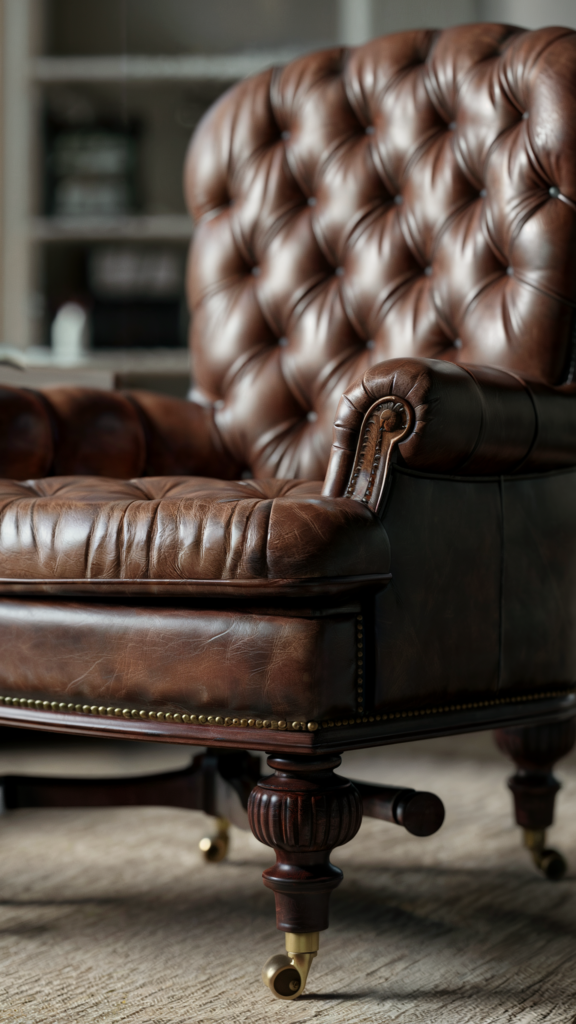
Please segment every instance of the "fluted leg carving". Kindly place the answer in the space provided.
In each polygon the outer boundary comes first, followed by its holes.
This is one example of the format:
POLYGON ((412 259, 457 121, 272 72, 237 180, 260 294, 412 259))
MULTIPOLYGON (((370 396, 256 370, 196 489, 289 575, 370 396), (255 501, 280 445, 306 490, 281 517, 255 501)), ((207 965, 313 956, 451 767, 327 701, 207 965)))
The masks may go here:
POLYGON ((571 751, 576 739, 576 718, 564 721, 519 728, 498 730, 495 735, 498 747, 517 764, 517 771, 507 782, 513 794, 516 822, 523 830, 525 844, 530 851, 536 865, 550 880, 560 880, 566 871, 566 864, 563 857, 556 851, 545 848, 545 831, 553 822, 555 796, 561 786, 553 773, 554 764, 571 751))
POLYGON ((352 783, 333 772, 342 763, 339 756, 312 757, 304 756, 269 756, 268 764, 275 774, 261 780, 251 792, 248 805, 249 822, 255 837, 275 850, 276 863, 263 873, 264 884, 275 892, 277 929, 289 933, 315 933, 328 928, 328 909, 330 893, 342 881, 342 871, 330 863, 330 853, 334 847, 350 841, 359 829, 362 816, 361 798, 352 783))

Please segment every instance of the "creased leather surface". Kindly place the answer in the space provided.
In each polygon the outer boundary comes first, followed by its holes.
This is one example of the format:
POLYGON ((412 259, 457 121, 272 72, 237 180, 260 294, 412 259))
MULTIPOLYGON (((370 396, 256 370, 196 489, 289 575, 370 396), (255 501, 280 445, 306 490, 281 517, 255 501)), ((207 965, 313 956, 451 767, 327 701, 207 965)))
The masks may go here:
POLYGON ((355 616, 342 614, 324 618, 305 618, 224 611, 148 608, 0 599, 0 686, 4 695, 44 696, 74 702, 135 704, 136 708, 213 713, 246 712, 279 717, 317 717, 355 712, 355 616))
POLYGON ((333 420, 342 393, 370 367, 387 359, 421 357, 498 367, 555 385, 567 381, 571 366, 576 284, 576 120, 572 114, 576 84, 576 33, 552 27, 533 32, 483 23, 436 32, 414 31, 377 39, 355 50, 327 49, 238 84, 209 111, 192 140, 185 176, 188 204, 197 223, 189 267, 193 362, 198 395, 214 405, 215 420, 226 448, 256 475, 322 479, 327 465, 333 420))
POLYGON ((409 358, 388 360, 371 368, 343 394, 336 415, 331 456, 323 490, 324 494, 334 496, 344 493, 352 471, 363 418, 376 400, 392 395, 404 398, 414 411, 413 429, 397 447, 402 460, 410 468, 473 475, 542 471, 576 465, 576 386, 552 387, 539 382, 526 382, 517 375, 491 367, 461 366, 438 360, 409 358))
POLYGON ((0 576, 4 580, 87 581, 256 581, 299 580, 355 576, 377 577, 388 572, 389 546, 382 523, 368 509, 347 499, 326 499, 319 496, 320 484, 279 481, 226 482, 204 478, 151 477, 127 482, 93 477, 54 477, 34 482, 0 481, 0 576))

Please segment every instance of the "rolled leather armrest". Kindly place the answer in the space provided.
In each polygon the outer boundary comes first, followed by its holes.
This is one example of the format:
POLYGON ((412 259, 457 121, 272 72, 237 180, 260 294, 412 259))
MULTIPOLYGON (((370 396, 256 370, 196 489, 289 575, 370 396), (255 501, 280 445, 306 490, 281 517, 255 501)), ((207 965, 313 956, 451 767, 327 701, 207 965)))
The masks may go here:
POLYGON ((524 380, 510 372, 489 367, 459 365, 441 360, 410 358, 386 360, 369 369, 344 393, 338 407, 333 433, 333 443, 323 491, 324 495, 335 497, 346 493, 351 477, 366 415, 378 401, 389 397, 401 400, 412 412, 412 426, 397 444, 399 459, 407 466, 420 471, 470 475, 493 475, 538 472, 576 465, 576 385, 554 387, 524 380))
POLYGON ((37 391, 1 386, 0 391, 0 476, 15 479, 39 478, 49 475, 96 475, 123 479, 145 475, 203 475, 231 479, 237 476, 239 467, 224 448, 215 424, 212 408, 172 397, 140 391, 122 393, 72 387, 60 387, 37 391))

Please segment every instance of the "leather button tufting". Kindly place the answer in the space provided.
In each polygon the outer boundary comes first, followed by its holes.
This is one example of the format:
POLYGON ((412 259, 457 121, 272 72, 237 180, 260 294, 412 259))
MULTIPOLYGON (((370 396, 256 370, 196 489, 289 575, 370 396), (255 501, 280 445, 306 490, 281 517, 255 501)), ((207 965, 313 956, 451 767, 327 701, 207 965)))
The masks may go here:
POLYGON ((187 199, 196 224, 190 259, 191 337, 196 387, 207 396, 226 394, 226 415, 217 415, 218 439, 239 465, 251 465, 257 477, 283 475, 321 479, 329 458, 332 418, 340 395, 372 359, 364 341, 377 335, 379 359, 401 356, 459 358, 450 337, 466 334, 466 361, 478 365, 488 363, 555 384, 564 379, 569 357, 576 283, 567 254, 569 210, 548 205, 550 183, 572 196, 576 149, 576 128, 566 108, 566 85, 560 69, 576 67, 576 35, 548 29, 521 33, 506 26, 482 24, 432 33, 404 33, 372 40, 364 47, 320 51, 240 82, 224 95, 200 123, 189 151, 185 175, 187 199), (313 432, 299 429, 304 413, 313 403, 320 420, 313 432), (509 283, 504 269, 513 260, 519 275, 521 261, 524 288, 509 283), (524 167, 541 167, 546 177, 534 186, 524 167), (290 348, 280 354, 277 336, 290 333, 290 348), (250 282, 247 266, 259 263, 262 275, 250 282), (236 204, 232 211, 222 206, 233 190, 236 204), (211 207, 221 212, 210 222, 202 219, 211 207), (495 81, 503 84, 496 103, 491 91, 495 81), (522 126, 530 102, 530 125, 522 126))
POLYGON ((549 195, 554 198, 558 198, 560 195, 560 189, 556 186, 551 186, 548 191, 549 191, 549 195))

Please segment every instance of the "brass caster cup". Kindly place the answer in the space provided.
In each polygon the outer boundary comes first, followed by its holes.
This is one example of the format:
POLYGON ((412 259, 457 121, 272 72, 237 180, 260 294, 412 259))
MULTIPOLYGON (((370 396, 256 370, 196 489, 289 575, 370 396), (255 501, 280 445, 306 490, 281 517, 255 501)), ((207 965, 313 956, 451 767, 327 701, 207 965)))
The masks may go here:
POLYGON ((319 943, 319 932, 298 934, 286 933, 286 955, 280 954, 271 957, 264 966, 262 973, 263 982, 271 991, 276 998, 286 1000, 293 1000, 303 993, 312 961, 317 954, 319 943))
POLYGON ((206 837, 200 839, 199 848, 207 862, 214 863, 222 861, 228 854, 230 840, 229 835, 229 823, 227 819, 223 818, 216 819, 217 831, 214 836, 206 837))
POLYGON ((535 865, 544 874, 546 878, 552 881, 559 881, 565 876, 567 869, 567 864, 562 854, 555 850, 545 848, 545 830, 532 830, 524 829, 524 843, 530 852, 535 865))

